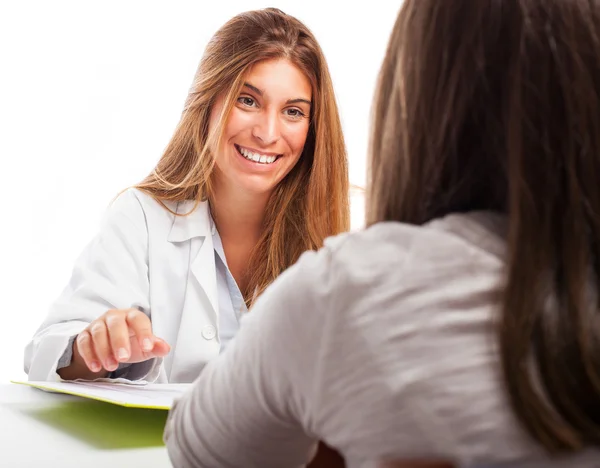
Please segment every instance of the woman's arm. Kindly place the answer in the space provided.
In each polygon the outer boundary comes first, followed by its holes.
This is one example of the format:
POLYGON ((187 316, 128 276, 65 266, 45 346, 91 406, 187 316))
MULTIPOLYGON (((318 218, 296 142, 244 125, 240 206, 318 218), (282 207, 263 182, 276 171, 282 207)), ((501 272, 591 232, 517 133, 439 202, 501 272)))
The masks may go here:
POLYGON ((320 344, 324 327, 323 318, 329 307, 330 286, 327 251, 305 253, 297 264, 282 274, 258 300, 255 306, 243 320, 240 330, 225 352, 207 365, 190 390, 176 403, 169 416, 165 437, 171 459, 175 467, 248 467, 273 468, 304 466, 314 456, 318 435, 311 432, 315 401, 313 397, 315 377, 318 372, 320 344))
POLYGON ((59 380, 58 368, 64 378, 95 378, 104 376, 105 372, 92 373, 81 366, 74 344, 74 338, 92 322, 110 309, 123 309, 136 308, 148 314, 149 310, 148 245, 148 236, 144 213, 136 194, 132 190, 122 194, 108 209, 99 232, 76 261, 70 281, 58 299, 52 306, 48 315, 26 348, 24 364, 30 380, 59 380))

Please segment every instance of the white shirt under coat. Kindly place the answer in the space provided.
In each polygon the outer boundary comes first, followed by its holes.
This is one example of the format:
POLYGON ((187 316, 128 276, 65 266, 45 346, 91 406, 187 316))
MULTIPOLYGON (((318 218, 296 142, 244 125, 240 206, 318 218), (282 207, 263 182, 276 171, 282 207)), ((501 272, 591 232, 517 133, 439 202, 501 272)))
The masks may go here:
MULTIPOLYGON (((136 189, 129 189, 119 196, 108 209, 99 232, 76 261, 70 281, 25 349, 24 366, 30 380, 51 381, 61 379, 56 372, 59 361, 68 357, 73 338, 95 319, 110 309, 138 308, 151 318, 153 333, 170 344, 172 350, 166 357, 132 365, 123 365, 112 376, 163 383, 192 382, 207 362, 217 356, 237 331, 240 317, 247 310, 241 294, 228 268, 220 238, 210 215, 208 203, 203 201, 189 216, 175 216, 150 196, 136 189)), ((194 201, 167 204, 176 213, 188 213, 193 207, 194 201)))

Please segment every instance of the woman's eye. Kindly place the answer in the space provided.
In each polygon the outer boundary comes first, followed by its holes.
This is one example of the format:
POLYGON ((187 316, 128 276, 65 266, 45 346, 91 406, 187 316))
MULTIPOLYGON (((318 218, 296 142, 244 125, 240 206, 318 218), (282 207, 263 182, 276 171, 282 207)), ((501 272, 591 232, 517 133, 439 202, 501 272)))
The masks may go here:
POLYGON ((287 109, 287 114, 292 117, 297 118, 299 118, 304 117, 304 113, 298 109, 294 108, 290 108, 292 109, 287 109))
POLYGON ((238 98, 238 102, 244 105, 249 107, 253 107, 255 103, 255 101, 253 98, 246 96, 242 96, 238 98))

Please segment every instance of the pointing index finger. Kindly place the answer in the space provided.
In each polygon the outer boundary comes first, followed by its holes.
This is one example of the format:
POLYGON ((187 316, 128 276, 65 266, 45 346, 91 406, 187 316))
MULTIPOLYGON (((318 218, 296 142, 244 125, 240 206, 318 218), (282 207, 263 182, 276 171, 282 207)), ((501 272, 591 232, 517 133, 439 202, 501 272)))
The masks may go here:
POLYGON ((138 340, 141 348, 144 352, 148 352, 152 350, 154 346, 154 336, 152 332, 152 325, 148 316, 142 312, 136 309, 131 309, 126 316, 126 320, 131 330, 138 340))

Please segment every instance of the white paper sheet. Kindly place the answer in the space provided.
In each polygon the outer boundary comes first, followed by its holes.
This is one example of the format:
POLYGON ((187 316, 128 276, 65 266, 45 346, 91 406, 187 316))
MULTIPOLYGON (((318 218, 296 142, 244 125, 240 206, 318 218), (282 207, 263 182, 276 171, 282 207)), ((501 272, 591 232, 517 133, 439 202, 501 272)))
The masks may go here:
POLYGON ((13 383, 28 385, 45 391, 63 393, 129 407, 169 410, 172 406, 175 399, 182 395, 192 384, 151 384, 135 382, 130 383, 118 382, 94 381, 48 382, 40 381, 13 381, 13 383))

